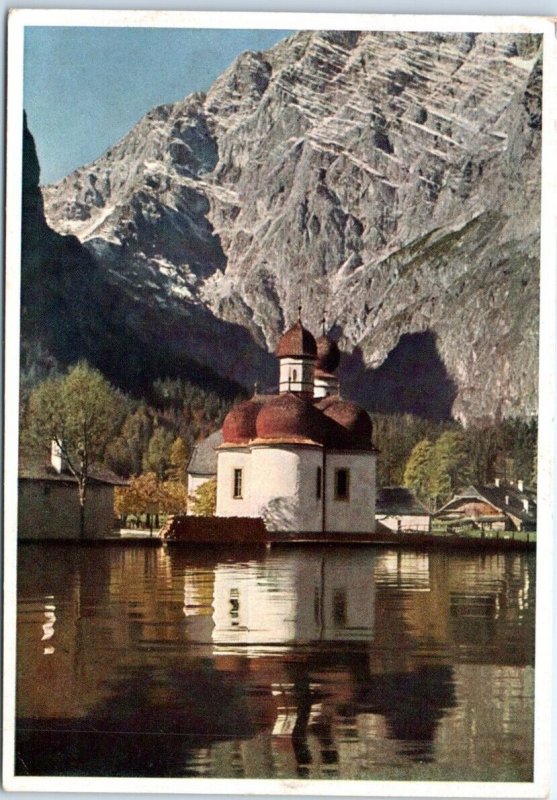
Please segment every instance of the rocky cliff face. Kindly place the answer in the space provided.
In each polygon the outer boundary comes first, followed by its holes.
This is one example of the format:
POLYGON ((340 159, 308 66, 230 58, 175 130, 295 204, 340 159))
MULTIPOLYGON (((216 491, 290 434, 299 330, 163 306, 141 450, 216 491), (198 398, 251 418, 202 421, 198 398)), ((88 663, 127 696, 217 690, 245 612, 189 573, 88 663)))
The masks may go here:
POLYGON ((467 422, 536 410, 540 192, 541 65, 538 38, 528 35, 301 32, 265 53, 243 53, 206 93, 149 112, 127 136, 96 161, 44 190, 47 219, 55 230, 78 237, 106 268, 110 282, 137 310, 130 327, 148 341, 142 308, 188 350, 189 356, 247 384, 257 375, 273 382, 273 365, 265 356, 302 303, 304 320, 318 334, 322 316, 345 352, 340 370, 346 393, 371 409, 416 411, 431 416, 455 415, 467 422))

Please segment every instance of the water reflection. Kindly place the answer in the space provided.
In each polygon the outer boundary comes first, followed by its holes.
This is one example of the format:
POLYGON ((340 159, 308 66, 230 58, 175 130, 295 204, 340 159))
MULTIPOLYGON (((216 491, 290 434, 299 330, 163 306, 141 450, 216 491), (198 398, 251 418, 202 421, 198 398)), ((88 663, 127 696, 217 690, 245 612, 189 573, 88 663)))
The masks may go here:
POLYGON ((239 570, 235 565, 217 564, 214 571, 212 640, 217 646, 215 652, 242 652, 251 657, 258 657, 269 651, 268 645, 292 645, 320 641, 372 640, 374 619, 374 561, 372 555, 347 550, 338 552, 334 558, 323 552, 307 551, 302 559, 296 551, 271 556, 261 564, 254 564, 248 569, 239 570))
POLYGON ((526 554, 425 554, 368 548, 322 548, 233 551, 105 547, 86 550, 64 546, 27 545, 21 549, 19 561, 18 668, 18 771, 39 774, 286 777, 499 780, 531 780, 533 706, 534 558, 526 554))

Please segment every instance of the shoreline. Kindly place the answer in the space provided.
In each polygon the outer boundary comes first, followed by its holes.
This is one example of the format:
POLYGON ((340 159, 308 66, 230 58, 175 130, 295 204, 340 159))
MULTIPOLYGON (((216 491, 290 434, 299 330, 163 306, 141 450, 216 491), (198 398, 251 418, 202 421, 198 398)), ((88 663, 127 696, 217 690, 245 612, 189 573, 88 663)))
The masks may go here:
POLYGON ((269 536, 264 539, 256 538, 250 541, 235 541, 230 539, 210 540, 199 537, 174 539, 166 539, 156 535, 135 536, 131 537, 119 536, 92 539, 49 538, 19 539, 18 546, 45 544, 91 547, 98 546, 116 546, 132 547, 143 546, 158 547, 167 546, 178 547, 197 546, 223 548, 252 546, 257 547, 323 546, 334 547, 357 547, 368 546, 407 549, 440 550, 466 550, 478 552, 487 551, 536 551, 536 541, 527 541, 508 538, 476 538, 461 536, 447 536, 431 534, 395 534, 389 535, 382 532, 377 534, 352 534, 343 539, 327 536, 307 534, 292 535, 288 534, 269 536))

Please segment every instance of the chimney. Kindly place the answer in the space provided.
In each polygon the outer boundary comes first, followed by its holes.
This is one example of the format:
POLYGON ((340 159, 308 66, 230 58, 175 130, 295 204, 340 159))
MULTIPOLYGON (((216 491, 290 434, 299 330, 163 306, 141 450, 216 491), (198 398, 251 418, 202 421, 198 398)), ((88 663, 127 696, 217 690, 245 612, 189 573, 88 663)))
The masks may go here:
POLYGON ((523 508, 526 513, 529 513, 529 501, 527 498, 523 498, 522 501, 523 508))
POLYGON ((499 488, 501 483, 500 479, 501 478, 497 477, 495 479, 495 487, 499 488))
POLYGON ((506 495, 505 498, 505 505, 509 505, 509 495, 506 495))
POLYGON ((67 462, 63 455, 59 445, 55 440, 52 440, 51 445, 51 465, 58 474, 60 474, 67 471, 67 462))
POLYGON ((517 487, 519 492, 523 492, 524 490, 524 483, 522 479, 519 479, 517 482, 517 487))

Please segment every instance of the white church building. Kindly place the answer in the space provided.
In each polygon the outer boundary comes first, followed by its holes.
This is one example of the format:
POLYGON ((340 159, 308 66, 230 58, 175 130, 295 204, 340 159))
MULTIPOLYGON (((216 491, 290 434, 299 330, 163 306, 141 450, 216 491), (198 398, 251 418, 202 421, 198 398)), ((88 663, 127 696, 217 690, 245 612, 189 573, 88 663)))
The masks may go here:
POLYGON ((372 425, 368 413, 351 402, 341 399, 336 372, 340 358, 338 346, 323 335, 317 341, 299 320, 280 338, 276 352, 280 366, 279 395, 255 394, 251 399, 234 406, 225 418, 222 430, 222 443, 217 446, 217 517, 262 518, 268 530, 329 533, 370 533, 375 531, 376 453, 372 444, 372 425))

